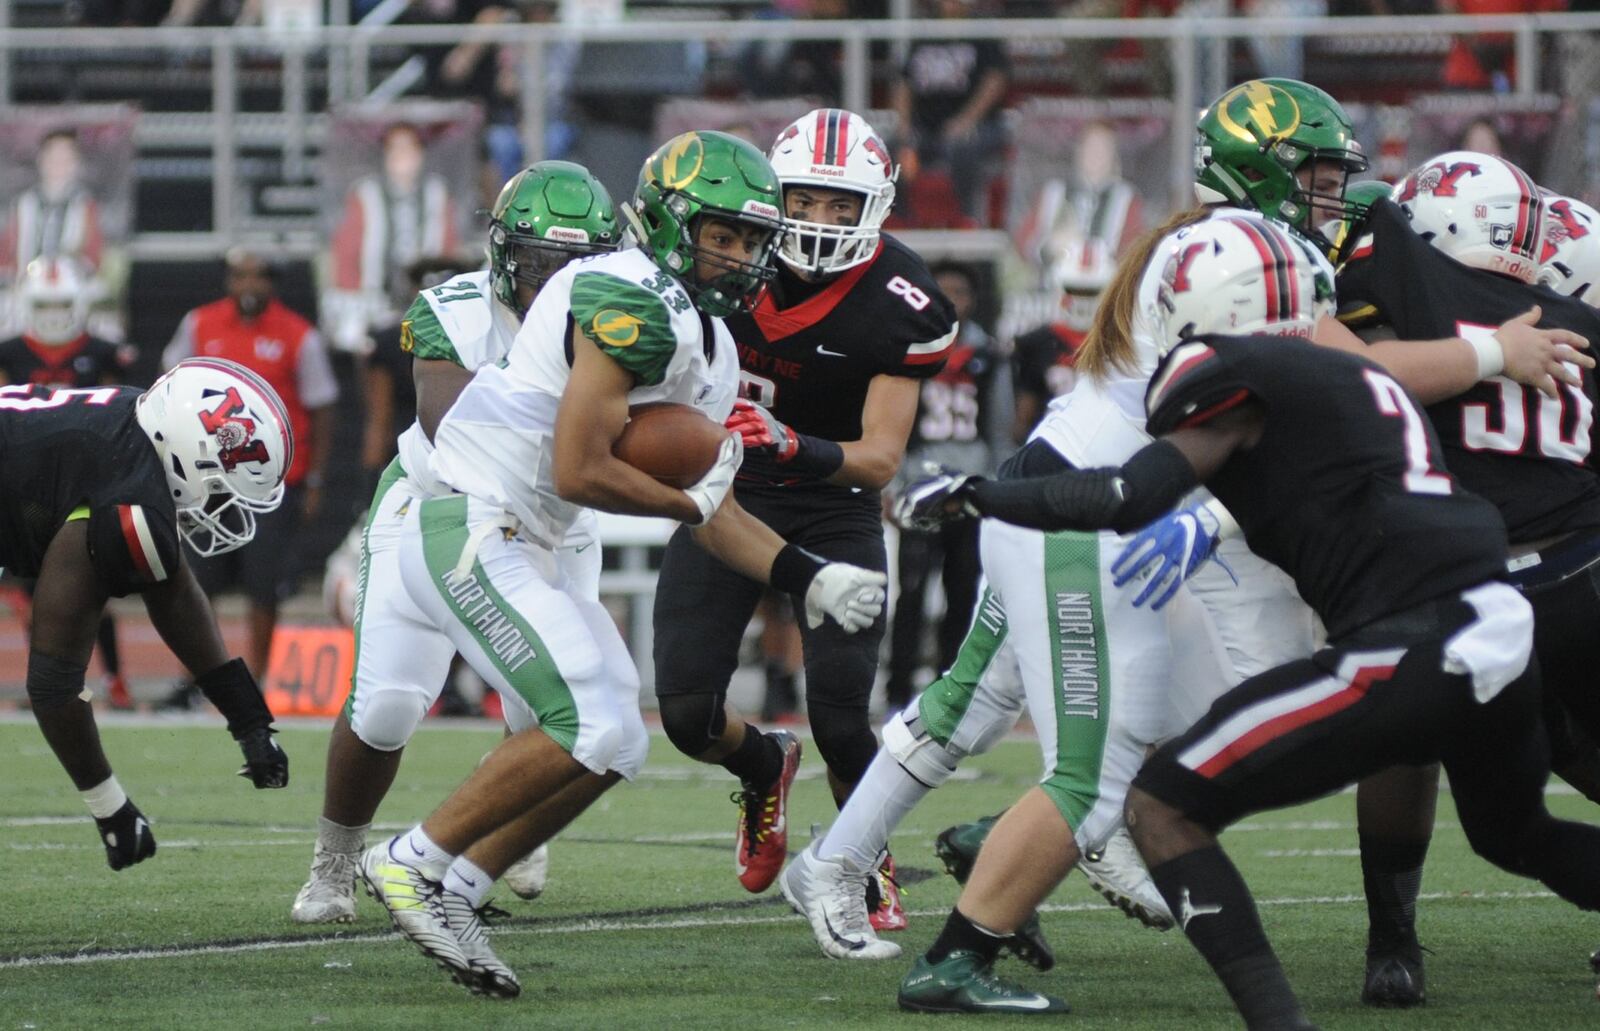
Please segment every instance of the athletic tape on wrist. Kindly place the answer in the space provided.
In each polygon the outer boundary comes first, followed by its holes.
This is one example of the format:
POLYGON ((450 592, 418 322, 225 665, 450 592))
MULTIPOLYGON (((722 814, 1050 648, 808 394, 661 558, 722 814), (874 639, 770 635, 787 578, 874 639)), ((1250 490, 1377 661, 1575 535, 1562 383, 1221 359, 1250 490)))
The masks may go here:
POLYGON ((94 787, 79 793, 94 818, 100 820, 110 818, 127 803, 128 797, 114 775, 94 787))

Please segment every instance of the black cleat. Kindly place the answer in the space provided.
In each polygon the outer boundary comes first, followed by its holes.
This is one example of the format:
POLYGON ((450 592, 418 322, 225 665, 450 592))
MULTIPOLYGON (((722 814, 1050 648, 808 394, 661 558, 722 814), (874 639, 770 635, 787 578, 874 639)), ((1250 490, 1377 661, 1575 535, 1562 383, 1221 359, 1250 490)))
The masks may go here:
POLYGON ((1387 1008, 1410 1008, 1422 1005, 1426 1002, 1424 966, 1421 946, 1413 939, 1391 946, 1368 946, 1364 985, 1360 999, 1364 1005, 1387 1008))

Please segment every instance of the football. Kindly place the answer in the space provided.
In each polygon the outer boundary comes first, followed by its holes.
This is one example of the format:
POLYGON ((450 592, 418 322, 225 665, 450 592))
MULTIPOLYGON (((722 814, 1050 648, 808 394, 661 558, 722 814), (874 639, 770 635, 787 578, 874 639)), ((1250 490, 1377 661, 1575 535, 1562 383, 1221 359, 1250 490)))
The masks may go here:
POLYGON ((659 402, 631 407, 629 420, 612 450, 616 457, 667 485, 682 489, 693 485, 710 469, 729 431, 691 406, 675 403, 659 402))

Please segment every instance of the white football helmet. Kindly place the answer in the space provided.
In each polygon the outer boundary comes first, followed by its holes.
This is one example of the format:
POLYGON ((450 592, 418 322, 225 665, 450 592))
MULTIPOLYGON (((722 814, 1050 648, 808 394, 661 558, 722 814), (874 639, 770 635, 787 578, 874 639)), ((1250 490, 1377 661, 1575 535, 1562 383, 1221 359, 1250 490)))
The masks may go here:
POLYGON ((178 363, 155 382, 137 401, 137 419, 159 454, 176 506, 179 532, 201 557, 234 550, 253 538, 256 514, 274 511, 284 497, 283 479, 294 458, 289 415, 275 391, 257 374, 237 363, 217 358, 192 358, 178 363))
POLYGON ((1319 319, 1332 311, 1333 284, 1309 241, 1273 222, 1241 215, 1211 218, 1176 231, 1160 242, 1151 260, 1164 262, 1157 306, 1163 355, 1190 336, 1205 334, 1311 336, 1319 319))
POLYGON ((835 274, 868 261, 876 251, 881 227, 894 202, 897 172, 885 142, 861 116, 838 108, 812 110, 783 129, 768 156, 786 193, 790 187, 807 186, 849 191, 863 196, 862 212, 856 226, 840 226, 790 219, 779 256, 797 272, 835 274))
POLYGON ((1108 244, 1100 238, 1069 242, 1049 268, 1049 277, 1063 291, 1061 299, 1062 322, 1074 330, 1087 331, 1092 323, 1102 293, 1111 280, 1115 267, 1108 244))
POLYGON ((76 259, 66 256, 39 257, 29 263, 17 286, 24 334, 40 343, 53 346, 70 343, 85 334, 96 284, 76 259))
POLYGON ((1538 188, 1527 174, 1504 158, 1468 151, 1451 151, 1427 160, 1393 188, 1392 198, 1407 214, 1415 231, 1457 262, 1529 283, 1535 282, 1544 232, 1544 204, 1538 188))
POLYGON ((1541 250, 1537 282, 1559 293, 1600 307, 1600 212, 1582 201, 1546 192, 1545 197, 1545 233, 1541 250))

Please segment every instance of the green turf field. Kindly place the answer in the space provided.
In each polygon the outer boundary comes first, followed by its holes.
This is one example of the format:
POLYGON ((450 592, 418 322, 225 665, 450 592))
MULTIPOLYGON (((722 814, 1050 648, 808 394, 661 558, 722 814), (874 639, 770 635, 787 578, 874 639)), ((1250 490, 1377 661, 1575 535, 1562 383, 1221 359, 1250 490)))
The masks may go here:
MULTIPOLYGON (((951 1026, 964 1018, 901 1016, 894 1007, 894 991, 910 960, 852 965, 824 959, 775 889, 758 898, 743 893, 732 874, 730 782, 721 771, 682 761, 661 738, 639 783, 616 789, 553 845, 550 887, 535 903, 499 893, 514 916, 498 926, 497 949, 522 977, 525 993, 513 1003, 471 997, 389 932, 387 918, 363 896, 358 923, 342 931, 299 928, 287 919, 290 902, 306 871, 319 803, 324 732, 292 728, 281 738, 294 759, 292 788, 259 793, 235 776, 239 754, 220 728, 152 723, 108 727, 104 735, 121 780, 154 823, 161 852, 140 866, 112 874, 83 807, 31 724, 0 724, 6 787, 0 803, 5 885, 0 930, 0 1030, 91 1027, 208 1028, 380 1027, 721 1028, 951 1026)), ((1324 1028, 1572 1028, 1600 1021, 1585 957, 1600 941, 1600 922, 1471 857, 1446 799, 1425 880, 1420 930, 1429 948, 1429 1006, 1413 1014, 1370 1012, 1357 1005, 1364 925, 1350 795, 1248 821, 1223 838, 1261 900, 1265 922, 1313 1018, 1324 1028)), ((1226 997, 1182 937, 1141 929, 1073 878, 1057 893, 1043 922, 1058 951, 1059 966, 1043 976, 1005 959, 1002 971, 1070 999, 1073 1027, 1193 1029, 1236 1026, 1226 997)), ((913 926, 898 938, 909 953, 930 943, 956 893, 930 851, 933 836, 948 823, 995 811, 1026 789, 1037 761, 1033 744, 1017 740, 968 765, 971 780, 950 783, 913 814, 894 842, 913 926)), ((418 735, 379 821, 397 827, 423 816, 496 740, 492 729, 429 729, 418 735)), ((791 807, 791 849, 804 846, 809 825, 831 815, 819 763, 808 753, 791 807)), ((1551 800, 1556 812, 1579 817, 1593 807, 1569 795, 1551 800)), ((985 1025, 1031 1021, 987 1017, 985 1025)))

